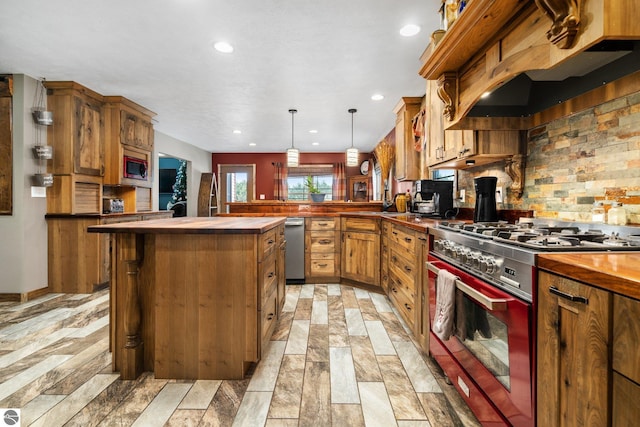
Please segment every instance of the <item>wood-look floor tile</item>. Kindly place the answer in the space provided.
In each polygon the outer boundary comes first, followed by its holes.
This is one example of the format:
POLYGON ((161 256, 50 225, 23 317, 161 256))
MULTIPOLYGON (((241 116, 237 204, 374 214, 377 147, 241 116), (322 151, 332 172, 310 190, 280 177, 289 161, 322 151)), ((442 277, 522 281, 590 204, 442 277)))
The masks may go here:
POLYGON ((307 350, 308 338, 310 326, 310 322, 307 320, 294 320, 292 324, 285 350, 285 354, 306 354, 307 350))
POLYGON ((326 297, 324 300, 320 299, 319 300, 314 298, 312 305, 311 324, 328 324, 328 304, 326 297))
POLYGON ((301 426, 314 426, 325 422, 330 425, 331 416, 330 393, 330 377, 329 362, 306 362, 299 422, 301 426))
POLYGON ((119 378, 119 374, 112 374, 106 375, 100 374, 94 376, 72 393, 47 412, 32 424, 33 427, 45 427, 62 426, 113 382, 119 378))
POLYGON ((221 380, 197 380, 193 385, 178 407, 180 409, 193 409, 200 410, 198 409, 206 410, 222 382, 221 380))
POLYGON ((364 321, 372 346, 376 355, 395 355, 396 353, 395 348, 392 343, 381 321, 364 321))
POLYGON ((286 285, 286 291, 285 302, 283 306, 283 312, 291 312, 295 311, 299 297, 300 293, 301 287, 300 285, 286 285))
POLYGON ((423 420, 398 420, 397 423, 398 427, 431 427, 431 425, 429 421, 423 420))
POLYGON ((310 297, 305 299, 299 299, 296 308, 294 316, 294 320, 310 320, 311 316, 313 300, 310 297))
POLYGON ((56 356, 51 356, 40 362, 32 366, 10 379, 0 383, 0 402, 38 378, 44 375, 72 357, 69 355, 54 355, 56 356))
POLYGON ((309 328, 309 334, 307 346, 307 361, 329 362, 329 329, 328 325, 317 325, 311 324, 309 328))
POLYGON ((370 299, 370 293, 364 289, 354 288, 354 293, 356 298, 359 299, 370 299))
POLYGON ((368 337, 351 336, 350 339, 352 353, 355 369, 356 377, 359 382, 380 382, 383 380, 372 345, 368 337))
POLYGON ((437 381, 425 363, 423 357, 412 342, 395 342, 394 345, 404 368, 416 392, 442 392, 442 391, 437 381))
POLYGON ((170 383, 165 386, 145 409, 136 420, 132 426, 135 427, 154 427, 152 426, 162 427, 169 419, 189 390, 193 384, 187 383, 170 383))
POLYGON ((389 299, 385 295, 381 294, 371 293, 371 299, 378 313, 385 313, 392 312, 392 310, 389 299))
POLYGON ((315 285, 311 284, 303 284, 301 288, 301 290, 299 298, 302 299, 313 298, 314 291, 315 289, 315 285))
POLYGON ((271 340, 282 341, 286 341, 288 338, 292 320, 293 322, 294 312, 292 311, 283 311, 280 316, 277 322, 272 335, 271 340))
POLYGON ((222 381, 222 382, 211 404, 204 414, 200 425, 204 427, 227 427, 232 425, 235 416, 237 412, 249 382, 247 379, 236 381, 222 381))
POLYGON ((99 426, 107 427, 116 426, 131 426, 142 412, 147 406, 167 383, 167 380, 155 379, 152 373, 142 373, 144 374, 135 381, 135 386, 123 401, 104 417, 99 426))
POLYGON ((298 418, 300 409, 300 404, 302 395, 303 383, 305 368, 305 361, 306 357, 303 355, 284 355, 273 395, 269 412, 269 418, 298 418))
POLYGON ((10 407, 14 408, 21 407, 21 424, 27 426, 32 424, 37 419, 57 404, 67 396, 64 395, 39 395, 25 405, 15 406, 7 406, 3 405, 2 407, 10 407))
POLYGON ((379 312, 379 316, 385 328, 390 339, 394 342, 401 341, 406 341, 408 342, 412 340, 409 335, 398 318, 395 313, 391 312, 379 312))
POLYGON ((386 391, 384 383, 378 382, 360 382, 359 387, 363 415, 366 427, 389 427, 397 425, 393 410, 386 391))
POLYGON ((76 331, 68 336, 70 338, 84 338, 102 328, 108 326, 109 322, 109 316, 107 312, 105 316, 100 317, 87 325, 83 327, 79 327, 76 331))
POLYGON ((357 308, 346 308, 344 309, 348 332, 350 336, 367 336, 367 330, 365 324, 363 320, 361 311, 357 308))
POLYGON ((332 416, 332 425, 335 426, 364 427, 365 425, 361 407, 359 404, 331 404, 332 416))
POLYGON ((448 410, 448 404, 446 399, 442 393, 417 393, 418 397, 430 423, 433 426, 452 427, 456 425, 448 410))
POLYGON ((247 391, 244 396, 240 406, 232 424, 233 427, 261 427, 265 425, 269 408, 269 406, 272 396, 272 392, 253 392, 247 391))
POLYGON ((190 409, 177 409, 171 416, 171 418, 165 423, 164 427, 195 427, 199 426, 205 412, 204 408, 200 410, 190 409))
POLYGON ((85 364, 80 366, 73 371, 73 375, 68 375, 62 380, 52 387, 44 392, 44 394, 69 394, 75 390, 107 366, 111 366, 111 354, 107 352, 102 352, 92 359, 88 360, 85 364))
POLYGON ((274 341, 270 342, 265 355, 257 366, 248 386, 247 391, 273 391, 280 368, 285 349, 287 343, 284 341, 274 341))
POLYGON ((396 417, 397 419, 410 420, 426 420, 427 418, 418 398, 404 369, 400 360, 397 356, 377 356, 379 366, 383 376, 385 386, 396 417))
POLYGON ((63 339, 75 331, 73 329, 65 328, 56 331, 43 338, 32 341, 31 343, 24 346, 0 357, 0 369, 4 368, 30 355, 35 353, 59 340, 63 339))
POLYGON ((377 311, 371 299, 358 299, 358 303, 362 314, 363 320, 379 320, 379 316, 377 311))
POLYGON ((331 404, 358 404, 360 403, 353 359, 351 349, 347 347, 337 347, 335 348, 330 348, 330 370, 331 392, 331 404))
POLYGON ((345 309, 358 309, 359 307, 355 294, 354 289, 350 287, 343 286, 341 294, 342 296, 343 305, 345 309))
POLYGON ((329 322, 329 347, 345 347, 349 346, 348 332, 342 300, 339 296, 334 296, 330 295, 328 298, 329 322))
POLYGON ((337 284, 329 284, 327 287, 327 292, 328 296, 337 296, 341 295, 341 285, 337 284))
POLYGON ((327 301, 328 293, 328 285, 324 284, 318 284, 314 285, 314 294, 313 296, 314 300, 321 301, 327 301))
POLYGON ((265 427, 299 427, 297 419, 284 419, 268 418, 265 427))

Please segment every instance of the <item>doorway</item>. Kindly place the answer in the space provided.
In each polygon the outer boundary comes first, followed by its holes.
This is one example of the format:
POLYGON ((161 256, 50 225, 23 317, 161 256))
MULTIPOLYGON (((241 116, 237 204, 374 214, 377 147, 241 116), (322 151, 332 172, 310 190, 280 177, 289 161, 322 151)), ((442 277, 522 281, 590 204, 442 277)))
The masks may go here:
POLYGON ((218 171, 220 194, 220 198, 222 202, 221 208, 224 213, 229 213, 229 207, 227 203, 236 202, 252 202, 255 198, 255 163, 248 165, 218 165, 218 171))
POLYGON ((159 164, 158 175, 159 187, 158 210, 174 210, 174 216, 186 216, 187 210, 187 181, 188 161, 178 158, 169 156, 165 154, 159 154, 159 164))

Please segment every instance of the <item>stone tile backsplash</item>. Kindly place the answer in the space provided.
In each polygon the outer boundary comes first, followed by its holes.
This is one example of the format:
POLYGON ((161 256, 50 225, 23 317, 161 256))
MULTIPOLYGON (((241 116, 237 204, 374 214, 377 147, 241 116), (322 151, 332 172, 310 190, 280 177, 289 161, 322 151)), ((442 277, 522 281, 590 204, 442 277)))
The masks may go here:
POLYGON ((459 172, 458 188, 466 190, 467 197, 463 207, 473 207, 475 203, 475 193, 473 187, 473 177, 491 175, 498 177, 498 185, 506 189, 506 200, 498 209, 532 209, 538 217, 546 217, 578 221, 590 221, 593 201, 603 201, 607 211, 613 201, 622 202, 627 211, 627 216, 630 224, 640 224, 640 91, 534 128, 529 131, 526 163, 524 195, 518 200, 508 192, 511 180, 504 170, 504 161, 489 165, 459 172))

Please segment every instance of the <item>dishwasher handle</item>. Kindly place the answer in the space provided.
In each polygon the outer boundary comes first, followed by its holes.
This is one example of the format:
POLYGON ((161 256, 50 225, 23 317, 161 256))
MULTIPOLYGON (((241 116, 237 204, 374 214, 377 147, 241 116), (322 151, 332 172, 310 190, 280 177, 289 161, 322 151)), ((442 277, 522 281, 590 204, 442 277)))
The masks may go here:
POLYGON ((285 227, 298 226, 303 226, 304 224, 304 218, 294 218, 290 219, 287 219, 285 222, 285 227))

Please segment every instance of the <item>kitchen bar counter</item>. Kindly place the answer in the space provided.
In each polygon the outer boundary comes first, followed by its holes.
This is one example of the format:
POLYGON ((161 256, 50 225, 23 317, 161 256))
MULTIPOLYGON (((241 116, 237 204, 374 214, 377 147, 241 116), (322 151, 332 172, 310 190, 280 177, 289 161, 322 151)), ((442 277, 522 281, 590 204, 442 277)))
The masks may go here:
POLYGON ((634 252, 627 253, 617 252, 598 253, 594 252, 588 253, 542 254, 538 256, 538 264, 541 269, 598 287, 621 295, 640 300, 640 253, 634 252))
POLYGON ((120 372, 122 379, 135 379, 144 371, 153 371, 156 378, 185 379, 242 379, 252 363, 259 361, 269 340, 284 301, 284 217, 255 218, 182 217, 114 224, 89 227, 89 232, 110 234, 113 251, 111 258, 110 317, 110 342, 112 350, 112 370, 120 372))
POLYGON ((283 201, 265 200, 263 201, 254 201, 249 203, 231 202, 226 204, 230 214, 282 214, 286 216, 305 216, 335 214, 351 211, 365 211, 382 212, 382 201, 360 202, 328 201, 319 202, 301 201, 283 201))
POLYGON ((72 214, 50 213, 45 215, 45 219, 84 219, 107 218, 122 218, 124 219, 132 217, 144 217, 148 219, 155 217, 172 217, 174 212, 165 210, 163 211, 147 211, 135 212, 113 213, 92 213, 72 214))

